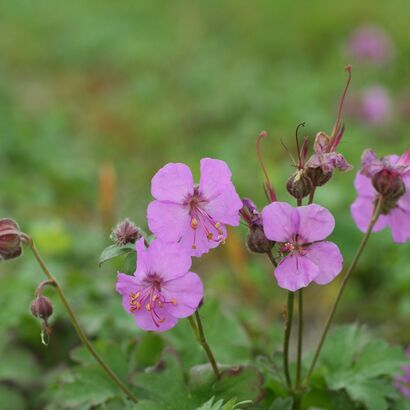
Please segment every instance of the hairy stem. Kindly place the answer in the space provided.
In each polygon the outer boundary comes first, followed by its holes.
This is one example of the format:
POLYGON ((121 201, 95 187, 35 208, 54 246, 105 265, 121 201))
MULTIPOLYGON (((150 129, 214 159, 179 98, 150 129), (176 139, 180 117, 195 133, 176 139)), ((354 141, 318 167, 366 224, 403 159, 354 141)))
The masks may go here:
POLYGON ((290 390, 292 389, 292 383, 290 375, 289 366, 289 349, 290 339, 292 324, 293 317, 294 297, 294 293, 288 290, 287 308, 286 312, 284 333, 283 352, 283 364, 286 381, 287 385, 290 390))
POLYGON ((298 291, 298 328, 297 351, 297 357, 296 380, 296 385, 297 389, 300 386, 301 378, 302 354, 303 346, 303 324, 304 326, 303 317, 303 288, 298 291))
POLYGON ((48 269, 33 241, 27 234, 23 234, 23 238, 25 242, 31 249, 39 265, 48 279, 48 285, 52 282, 68 314, 71 323, 85 347, 95 359, 102 369, 113 382, 127 395, 129 399, 136 403, 138 400, 130 390, 108 366, 92 345, 81 326, 73 310, 66 297, 62 288, 55 277, 48 269))
POLYGON ((340 300, 352 271, 354 270, 367 243, 372 232, 373 228, 377 221, 380 214, 383 202, 383 198, 384 197, 380 196, 375 203, 370 223, 367 230, 362 239, 354 257, 344 277, 333 306, 326 323, 317 348, 315 352, 313 360, 306 377, 306 381, 307 383, 314 369, 316 364, 324 342, 333 319, 340 300))
POLYGON ((195 321, 193 316, 188 317, 191 327, 198 341, 201 345, 205 352, 211 365, 217 379, 219 379, 221 375, 217 365, 217 363, 210 347, 206 339, 203 328, 201 319, 197 310, 194 315, 195 315, 195 321))

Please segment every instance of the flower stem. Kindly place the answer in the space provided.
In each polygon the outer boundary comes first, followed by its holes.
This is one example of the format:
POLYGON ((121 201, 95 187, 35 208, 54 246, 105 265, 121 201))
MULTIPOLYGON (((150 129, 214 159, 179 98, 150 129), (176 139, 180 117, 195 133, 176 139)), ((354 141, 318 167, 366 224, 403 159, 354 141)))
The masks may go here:
POLYGON ((191 327, 198 341, 203 348, 206 354, 214 372, 217 379, 219 379, 221 375, 217 365, 217 363, 210 347, 206 339, 203 328, 199 313, 196 310, 195 315, 196 322, 193 318, 193 316, 188 317, 191 327))
POLYGON ((367 230, 363 237, 354 257, 344 277, 333 306, 326 323, 317 348, 315 352, 313 360, 306 377, 306 381, 307 383, 314 369, 316 364, 324 342, 333 319, 340 300, 352 271, 354 270, 363 251, 367 243, 372 232, 373 228, 377 221, 380 214, 383 201, 383 197, 380 195, 375 204, 370 222, 367 230))
POLYGON ((297 358, 296 381, 296 385, 297 389, 300 386, 301 378, 302 354, 303 344, 303 324, 304 326, 303 317, 303 288, 298 291, 298 325, 297 354, 297 358))
POLYGON ((294 293, 288 290, 287 309, 285 319, 284 337, 283 348, 283 364, 286 381, 288 388, 292 390, 292 383, 290 375, 289 366, 289 349, 290 339, 292 324, 293 317, 294 297, 294 293))
POLYGON ((308 205, 312 204, 314 199, 316 188, 317 187, 313 187, 313 188, 309 195, 308 201, 308 205))
POLYGON ((136 403, 138 400, 130 390, 109 367, 97 352, 92 345, 81 326, 60 285, 57 280, 49 270, 36 247, 31 237, 25 234, 22 235, 25 242, 31 249, 39 265, 50 282, 52 282, 68 314, 71 323, 85 347, 95 359, 110 379, 127 395, 129 399, 136 403))

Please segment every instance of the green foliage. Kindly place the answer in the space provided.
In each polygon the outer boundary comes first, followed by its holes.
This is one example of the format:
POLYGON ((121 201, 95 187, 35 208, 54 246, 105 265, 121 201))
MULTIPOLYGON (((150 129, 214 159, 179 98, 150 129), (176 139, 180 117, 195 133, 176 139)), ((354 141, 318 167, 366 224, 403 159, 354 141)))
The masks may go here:
POLYGON ((100 266, 104 263, 110 260, 126 254, 134 252, 135 254, 135 245, 131 243, 130 244, 126 244, 121 246, 114 244, 110 245, 103 250, 100 256, 99 260, 99 264, 100 266))
POLYGON ((382 340, 370 340, 370 335, 366 330, 355 325, 338 327, 331 333, 326 341, 320 360, 321 368, 327 387, 332 391, 338 391, 344 389, 352 400, 363 404, 370 410, 388 410, 388 399, 393 399, 398 395, 392 384, 392 378, 400 373, 400 369, 408 360, 402 349, 396 346, 390 346, 382 340))

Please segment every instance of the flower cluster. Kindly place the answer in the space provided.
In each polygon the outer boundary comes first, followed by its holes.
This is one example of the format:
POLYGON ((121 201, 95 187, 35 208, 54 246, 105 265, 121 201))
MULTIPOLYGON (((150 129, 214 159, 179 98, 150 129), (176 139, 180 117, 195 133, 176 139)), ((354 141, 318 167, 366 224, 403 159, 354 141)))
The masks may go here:
POLYGON ((155 200, 149 204, 147 212, 148 225, 156 237, 147 248, 140 230, 127 220, 116 228, 113 236, 119 245, 136 241, 137 264, 134 276, 118 273, 117 290, 122 296, 124 309, 134 316, 137 326, 145 330, 164 331, 173 327, 180 318, 191 316, 197 309, 203 297, 203 285, 198 275, 190 271, 192 256, 200 256, 224 242, 227 236, 226 225, 239 226, 240 218, 239 211, 242 207, 242 203, 231 181, 231 173, 226 163, 220 160, 205 158, 201 160, 201 174, 198 186, 194 182, 192 174, 187 165, 180 163, 167 164, 156 173, 152 180, 151 192, 155 200))
POLYGON ((366 150, 362 157, 362 168, 357 174, 355 180, 355 186, 358 196, 351 208, 352 215, 355 222, 359 229, 364 232, 367 230, 373 213, 375 201, 382 195, 383 199, 381 214, 373 228, 374 233, 389 226, 391 230, 394 241, 401 243, 406 242, 410 237, 410 149, 400 156, 394 155, 383 157, 379 160, 373 150, 366 150))
MULTIPOLYGON (((299 124, 296 133, 297 151, 297 171, 287 180, 287 190, 297 201, 297 208, 278 200, 261 157, 260 140, 268 134, 262 132, 257 140, 257 154, 266 178, 265 192, 270 203, 259 212, 255 204, 248 198, 241 200, 231 180, 232 175, 227 163, 217 159, 205 158, 201 160, 199 184, 195 184, 191 169, 184 163, 169 163, 159 170, 152 179, 151 190, 154 200, 148 205, 147 214, 148 225, 155 238, 150 244, 143 232, 128 220, 118 225, 112 235, 118 246, 136 242, 137 264, 134 276, 118 273, 117 290, 122 296, 124 309, 134 316, 137 326, 145 330, 164 331, 173 327, 180 318, 188 317, 195 313, 204 296, 203 285, 198 275, 190 271, 192 257, 199 257, 227 241, 227 225, 239 226, 241 216, 248 227, 247 248, 253 252, 268 255, 274 267, 274 275, 280 287, 295 292, 313 282, 320 285, 328 284, 342 271, 343 257, 337 245, 325 239, 334 231, 335 220, 329 210, 313 202, 315 189, 329 181, 335 169, 348 172, 352 167, 337 150, 345 129, 340 123, 344 101, 351 77, 351 66, 346 69, 349 76, 340 101, 337 118, 330 136, 321 131, 316 135, 312 155, 308 157, 309 143, 307 136, 300 148, 298 137, 299 124), (308 195, 310 201, 303 207, 303 198, 308 195)), ((373 151, 367 150, 362 157, 362 167, 356 177, 355 186, 359 196, 351 207, 353 218, 360 230, 365 232, 372 227, 375 232, 389 225, 396 243, 410 239, 410 149, 401 156, 390 156, 379 159, 373 151), (376 204, 382 205, 376 213, 376 204)))

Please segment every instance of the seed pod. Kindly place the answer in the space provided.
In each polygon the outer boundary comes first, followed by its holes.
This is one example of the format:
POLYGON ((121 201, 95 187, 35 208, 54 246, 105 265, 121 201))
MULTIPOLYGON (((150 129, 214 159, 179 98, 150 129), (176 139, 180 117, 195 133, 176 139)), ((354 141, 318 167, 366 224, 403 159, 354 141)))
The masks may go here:
POLYGON ((406 188, 400 175, 393 171, 387 169, 383 169, 372 177, 372 183, 376 191, 383 195, 387 200, 392 201, 396 201, 406 192, 406 188))
POLYGON ((305 197, 311 193, 313 188, 313 185, 311 180, 303 169, 297 171, 289 177, 288 181, 286 186, 288 191, 291 195, 297 199, 301 199, 305 197))
POLYGON ((7 219, 0 219, 0 260, 6 260, 15 258, 21 255, 22 251, 21 242, 21 234, 20 229, 18 225, 14 220, 6 218, 7 219))
POLYGON ((30 308, 33 315, 34 316, 40 319, 45 320, 46 320, 52 315, 53 311, 53 306, 49 298, 48 298, 44 296, 37 296, 33 301, 30 308))
POLYGON ((257 253, 269 253, 275 244, 275 242, 268 239, 265 235, 262 227, 258 225, 254 225, 250 227, 250 229, 247 238, 247 246, 250 251, 257 253))
POLYGON ((309 177, 311 180, 314 187, 322 186, 323 185, 327 183, 331 178, 333 174, 333 172, 332 171, 325 173, 322 169, 321 167, 311 168, 313 167, 308 167, 307 169, 306 167, 306 172, 309 177))

